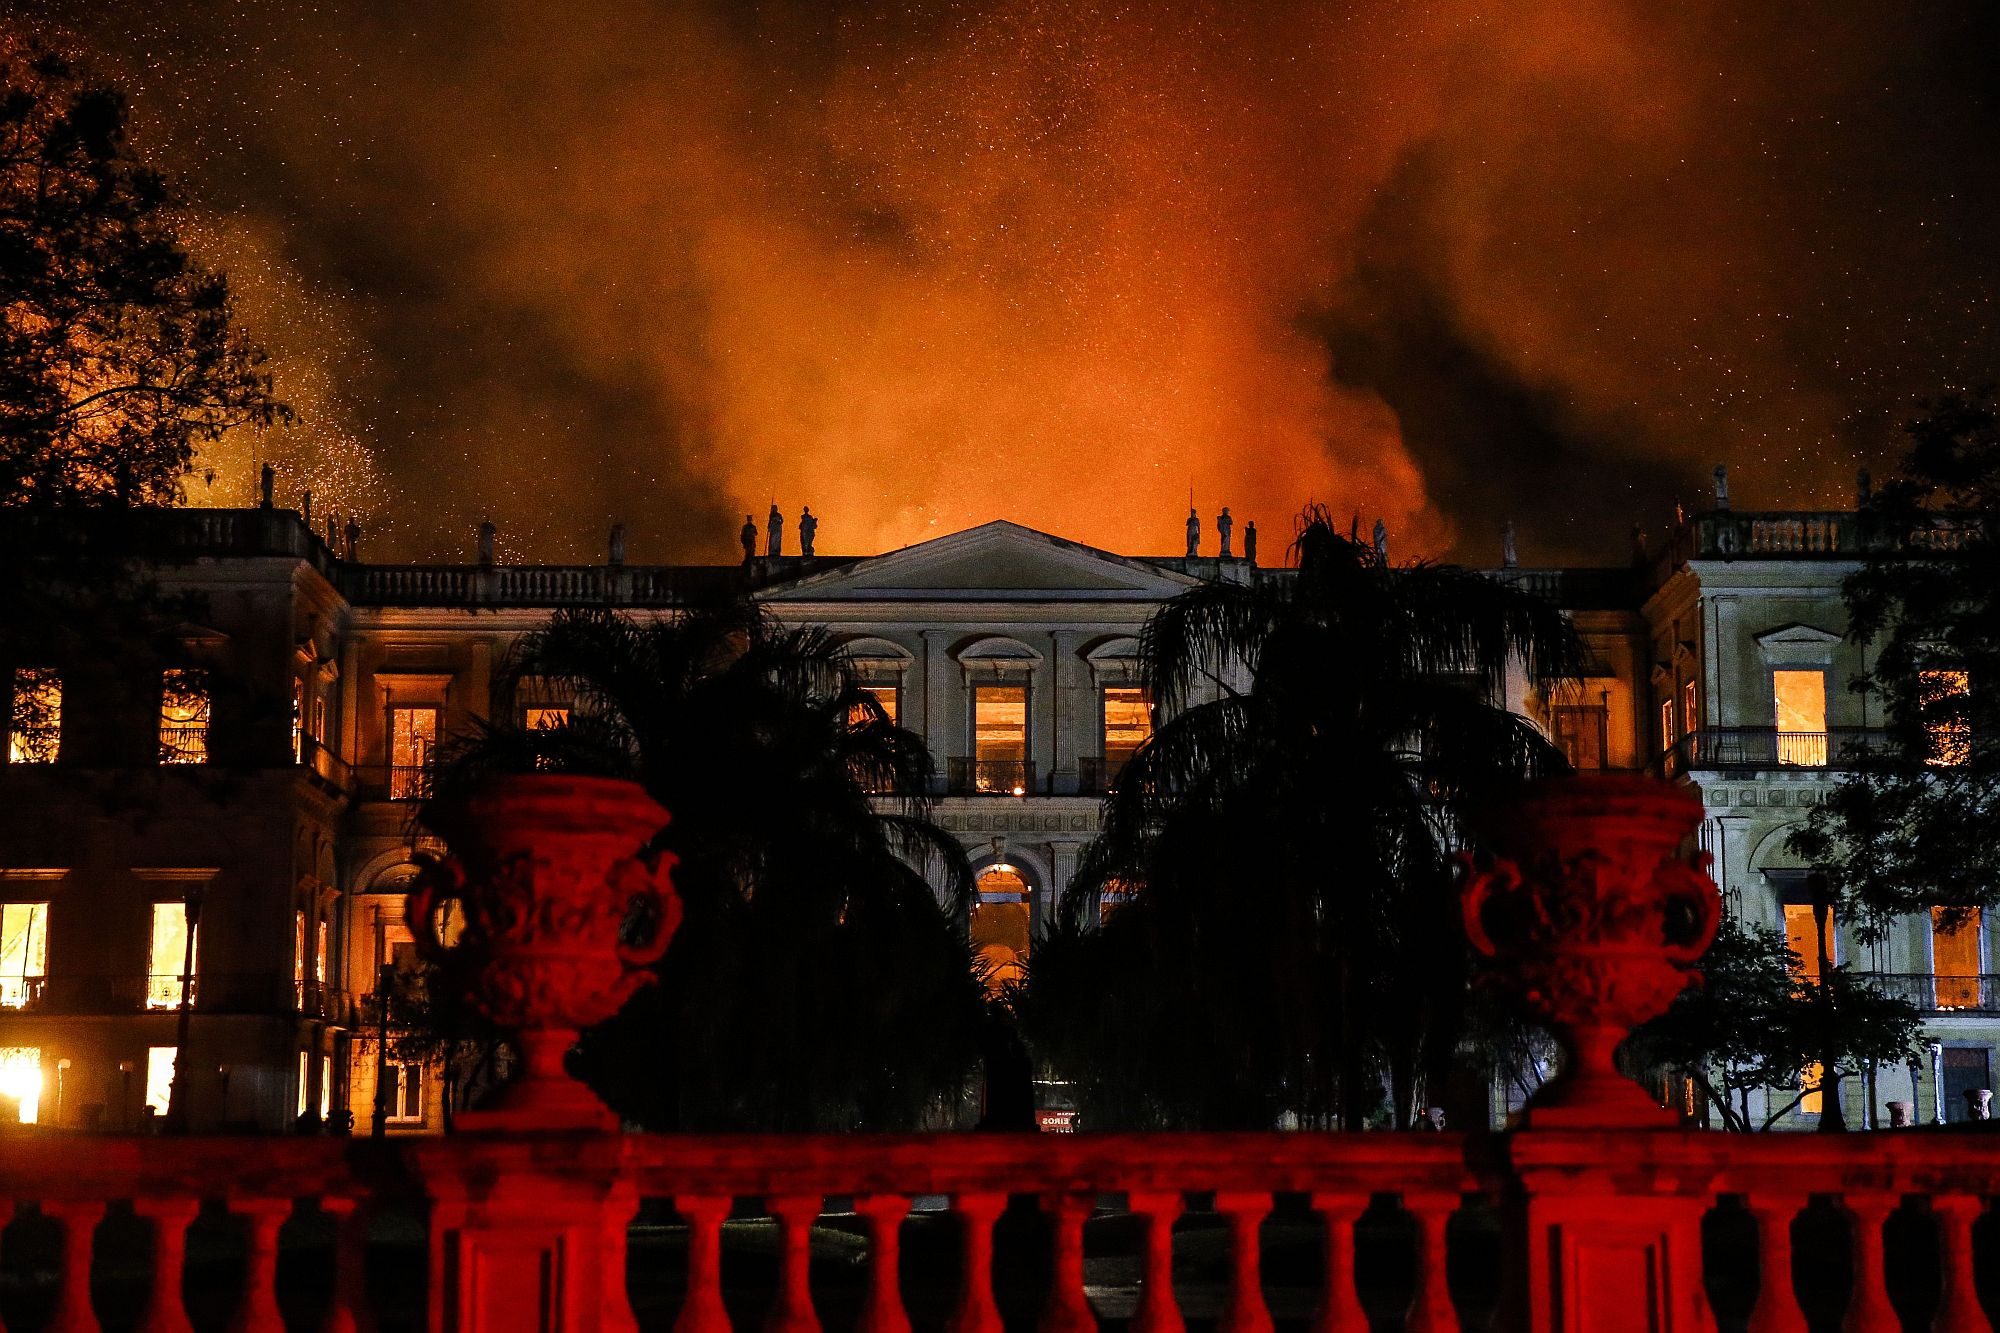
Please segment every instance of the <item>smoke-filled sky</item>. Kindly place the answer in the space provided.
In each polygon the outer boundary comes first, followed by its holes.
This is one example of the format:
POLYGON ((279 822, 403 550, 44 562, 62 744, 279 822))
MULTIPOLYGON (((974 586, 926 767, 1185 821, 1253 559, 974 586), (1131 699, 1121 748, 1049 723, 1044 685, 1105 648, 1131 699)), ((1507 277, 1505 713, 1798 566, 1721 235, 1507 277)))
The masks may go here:
POLYGON ((242 503, 257 452, 284 462, 282 487, 362 510, 370 557, 464 558, 483 516, 514 558, 599 560, 611 521, 628 524, 632 560, 732 560, 743 513, 813 506, 823 552, 872 552, 1002 516, 1124 551, 1178 552, 1191 488, 1206 522, 1225 503, 1278 556, 1302 501, 1388 522, 1395 551, 1494 560, 1500 523, 1515 518, 1527 562, 1620 559, 1632 524, 1702 500, 1711 466, 1726 460, 1739 507, 1845 503, 1859 462, 1883 463, 1914 398, 1995 377, 2000 259, 2000 18, 1987 2, 1661 3, 1061 3, 659 2, 131 5, 35 0, 31 16, 132 92, 141 150, 178 174, 197 213, 200 252, 230 271, 305 423, 282 439, 233 442, 189 488, 196 502, 242 503))

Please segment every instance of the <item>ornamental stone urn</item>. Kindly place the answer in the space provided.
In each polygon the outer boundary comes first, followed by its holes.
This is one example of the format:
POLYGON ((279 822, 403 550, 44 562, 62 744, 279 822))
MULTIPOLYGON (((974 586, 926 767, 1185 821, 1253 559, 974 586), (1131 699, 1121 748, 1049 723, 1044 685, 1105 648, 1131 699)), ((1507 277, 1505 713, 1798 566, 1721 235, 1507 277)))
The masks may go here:
POLYGON ((472 1001, 491 1021, 513 1032, 527 1068, 490 1108, 459 1117, 466 1130, 616 1128, 616 1119, 564 1069, 564 1057, 582 1030, 612 1017, 636 991, 655 980, 646 966, 662 957, 681 919, 681 904, 671 882, 672 854, 640 855, 670 816, 634 782, 601 778, 526 773, 499 777, 432 819, 450 854, 409 893, 406 914, 421 953, 435 960, 449 956, 472 1001), (439 915, 455 902, 463 926, 448 948, 439 937, 439 915), (644 940, 628 938, 633 922, 643 922, 644 940))
POLYGON ((1703 815, 1693 792, 1636 775, 1600 773, 1540 780, 1490 812, 1480 832, 1490 856, 1469 860, 1461 907, 1473 947, 1499 963, 1498 973, 1562 1038, 1569 1058, 1563 1072, 1526 1109, 1527 1123, 1547 1127, 1660 1127, 1676 1118, 1616 1068, 1613 1054, 1633 1027, 1663 1012, 1680 991, 1700 978, 1693 965, 1709 947, 1720 921, 1720 901, 1703 852, 1689 857, 1683 850, 1703 815))

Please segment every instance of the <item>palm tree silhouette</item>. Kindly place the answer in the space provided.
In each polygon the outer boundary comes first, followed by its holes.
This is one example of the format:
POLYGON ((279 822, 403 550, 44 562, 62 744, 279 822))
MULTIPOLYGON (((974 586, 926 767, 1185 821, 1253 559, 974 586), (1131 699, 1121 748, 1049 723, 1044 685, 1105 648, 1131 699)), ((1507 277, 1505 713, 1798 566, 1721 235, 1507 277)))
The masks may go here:
POLYGON ((672 814, 656 845, 674 851, 686 917, 659 971, 661 980, 579 1044, 573 1066, 616 1111, 651 1128, 777 1130, 914 1127, 962 1093, 977 1060, 983 991, 971 968, 962 928, 972 875, 960 843, 930 820, 931 759, 920 737, 891 724, 825 630, 780 627, 745 597, 698 604, 673 618, 629 618, 604 609, 565 610, 517 645, 496 689, 496 718, 443 756, 434 800, 446 802, 494 772, 552 771, 634 777, 672 814), (567 700, 567 719, 535 729, 511 720, 533 701, 567 700), (925 872, 943 883, 943 902, 925 872))
POLYGON ((1095 1123, 1264 1128, 1285 1112, 1359 1127, 1388 1090, 1395 1123, 1409 1125, 1425 1078, 1448 1071, 1462 1026, 1468 965, 1450 872, 1470 812, 1497 789, 1566 764, 1534 724, 1497 702, 1510 673, 1546 692, 1579 675, 1584 648, 1564 614, 1515 583, 1457 567, 1418 562, 1399 566, 1312 507, 1300 517, 1293 577, 1203 584, 1161 607, 1141 636, 1142 671, 1162 721, 1105 798, 1102 826, 1014 998, 1032 1040, 1080 1092, 1095 1123), (1108 900, 1120 903, 1099 928, 1091 919, 1108 900))

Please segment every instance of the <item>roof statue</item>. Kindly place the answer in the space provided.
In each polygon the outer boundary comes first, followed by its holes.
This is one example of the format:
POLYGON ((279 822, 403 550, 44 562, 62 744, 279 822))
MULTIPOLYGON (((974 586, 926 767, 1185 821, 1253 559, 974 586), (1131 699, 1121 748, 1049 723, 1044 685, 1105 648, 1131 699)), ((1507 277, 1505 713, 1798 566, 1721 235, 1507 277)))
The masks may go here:
POLYGON ((1731 508, 1727 480, 1727 467, 1719 463, 1713 471, 1715 494, 1714 508, 1720 512, 1726 512, 1731 508))
POLYGON ((767 516, 766 555, 770 557, 782 556, 784 518, 774 499, 767 516))
POLYGON ((477 544, 478 563, 483 567, 491 567, 495 562, 495 546, 497 530, 494 524, 489 520, 483 520, 478 529, 477 544))
POLYGON ((1388 558, 1388 551, 1387 532, 1385 523, 1379 516, 1374 525, 1372 539, 1374 553, 1377 559, 1386 562, 1388 558))
POLYGON ((1201 523, 1196 510, 1191 506, 1186 526, 1186 557, 1193 558, 1198 556, 1201 531, 1201 523))
POLYGON ((806 558, 812 558, 815 554, 816 531, 818 524, 809 506, 803 506, 798 525, 798 531, 801 555, 806 558))
POLYGON ((1243 547, 1243 557, 1246 562, 1252 565, 1256 564, 1257 552, 1257 530, 1255 521, 1251 520, 1246 524, 1243 547))
POLYGON ((746 514, 744 523, 739 533, 745 563, 749 563, 755 556, 758 531, 751 515, 746 514))
POLYGON ((1511 518, 1504 523, 1502 530, 1502 566, 1509 569, 1518 568, 1518 556, 1515 524, 1511 518))
POLYGON ((625 542, 626 530, 623 522, 616 522, 611 528, 609 537, 608 554, 608 563, 614 567, 623 566, 625 558, 625 542))
POLYGON ((1216 525, 1220 543, 1219 554, 1221 558, 1230 558, 1232 553, 1231 546, 1231 538, 1233 523, 1228 507, 1224 506, 1217 518, 1216 525))
POLYGON ((275 468, 270 462, 264 462, 260 470, 260 507, 268 509, 273 506, 275 475, 275 468))

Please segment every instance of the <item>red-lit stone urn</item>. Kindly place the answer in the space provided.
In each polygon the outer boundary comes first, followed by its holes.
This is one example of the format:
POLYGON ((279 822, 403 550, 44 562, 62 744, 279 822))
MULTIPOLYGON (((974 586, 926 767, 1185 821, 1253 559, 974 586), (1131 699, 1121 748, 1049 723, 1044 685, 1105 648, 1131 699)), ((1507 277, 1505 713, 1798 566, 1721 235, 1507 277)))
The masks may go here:
POLYGON ((1540 781, 1491 813, 1481 832, 1491 860, 1472 862, 1461 902, 1473 946, 1501 964, 1501 975, 1555 1031, 1567 1048, 1569 1067, 1529 1106, 1528 1122, 1541 1126, 1658 1126, 1675 1118, 1614 1066, 1613 1053, 1633 1027, 1659 1014, 1698 974, 1693 967, 1712 941, 1721 916, 1717 890, 1706 872, 1707 854, 1684 855, 1683 849, 1703 814, 1693 792, 1632 774, 1592 774, 1540 781))
POLYGON ((434 818, 451 856, 410 894, 406 914, 421 951, 436 959, 446 952, 437 932, 441 908, 456 900, 463 928, 450 946, 455 975, 466 976, 469 996, 494 1023, 515 1033, 527 1068, 491 1109, 460 1118, 467 1129, 610 1128, 617 1122, 584 1085, 567 1076, 562 1062, 581 1030, 612 1017, 635 992, 655 979, 645 965, 660 959, 680 921, 681 905, 671 883, 672 855, 643 860, 639 852, 668 823, 669 814, 633 782, 601 778, 532 774, 496 778, 472 797, 434 818), (652 928, 642 944, 622 938, 638 907, 652 928))

